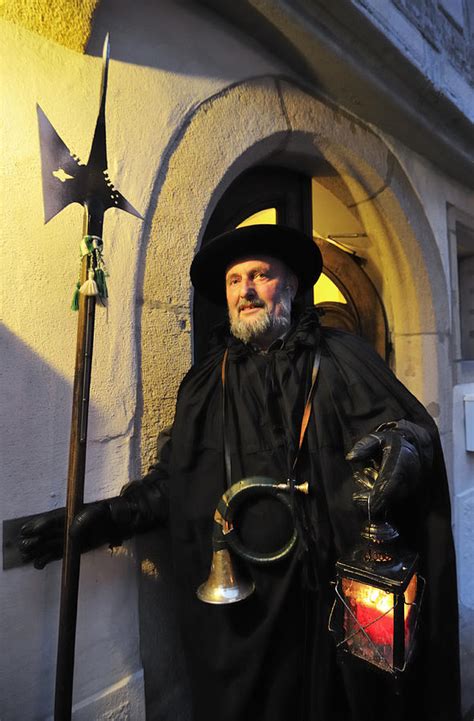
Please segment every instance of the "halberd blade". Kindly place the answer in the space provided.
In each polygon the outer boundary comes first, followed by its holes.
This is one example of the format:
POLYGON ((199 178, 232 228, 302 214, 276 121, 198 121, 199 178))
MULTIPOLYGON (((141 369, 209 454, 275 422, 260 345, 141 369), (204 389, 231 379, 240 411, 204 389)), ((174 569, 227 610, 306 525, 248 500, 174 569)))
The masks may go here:
POLYGON ((77 157, 72 154, 60 137, 39 105, 37 105, 41 155, 44 211, 44 222, 46 223, 66 206, 74 202, 83 203, 81 175, 85 169, 77 157))
POLYGON ((142 219, 140 214, 113 185, 108 176, 107 163, 105 112, 109 56, 109 36, 107 35, 104 43, 102 73, 100 105, 90 152, 87 164, 81 163, 78 157, 72 154, 58 134, 39 105, 37 107, 40 136, 45 224, 68 204, 76 202, 82 204, 93 198, 101 201, 104 209, 116 207, 142 219))
MULTIPOLYGON (((102 69, 101 86, 100 105, 87 166, 91 174, 100 186, 100 175, 107 170, 108 164, 106 146, 106 134, 105 113, 109 57, 110 53, 109 46, 109 35, 107 34, 104 42, 102 59, 103 57, 102 69)), ((94 187, 96 193, 98 189, 94 187)))

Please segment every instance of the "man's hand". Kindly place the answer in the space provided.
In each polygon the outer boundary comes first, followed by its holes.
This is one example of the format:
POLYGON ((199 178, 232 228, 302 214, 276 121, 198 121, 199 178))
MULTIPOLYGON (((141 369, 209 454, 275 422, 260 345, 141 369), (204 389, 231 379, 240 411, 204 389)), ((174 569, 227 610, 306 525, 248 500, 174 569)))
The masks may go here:
MULTIPOLYGON (((34 568, 43 569, 49 562, 62 558, 63 554, 65 515, 65 508, 60 508, 55 511, 36 518, 24 524, 20 531, 19 549, 25 562, 33 562, 34 568)), ((114 541, 117 534, 109 503, 105 500, 93 503, 86 504, 75 517, 71 526, 70 535, 78 541, 81 553, 114 541)), ((110 499, 113 501, 122 499, 110 499)))
POLYGON ((358 441, 346 456, 347 460, 354 464, 353 477, 359 489, 353 494, 353 500, 359 508, 372 516, 381 516, 392 506, 407 498, 416 486, 421 476, 422 464, 419 449, 421 442, 425 448, 429 443, 427 431, 406 421, 400 421, 381 425, 377 430, 358 441))
MULTIPOLYGON (((160 472, 155 470, 141 481, 134 481, 123 487, 120 496, 96 502, 85 504, 72 521, 69 535, 76 540, 82 553, 106 544, 117 546, 133 535, 144 532, 156 527, 167 519, 168 511, 167 480, 160 477, 160 472)), ((40 516, 24 524, 20 531, 19 549, 25 562, 33 562, 35 568, 41 569, 51 561, 63 558, 65 515, 65 509, 61 508, 40 516)))

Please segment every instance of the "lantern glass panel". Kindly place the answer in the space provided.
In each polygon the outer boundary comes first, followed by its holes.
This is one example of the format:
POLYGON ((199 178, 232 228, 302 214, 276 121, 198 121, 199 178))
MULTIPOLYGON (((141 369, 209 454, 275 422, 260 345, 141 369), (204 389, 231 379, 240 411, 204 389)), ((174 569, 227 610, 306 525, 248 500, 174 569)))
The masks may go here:
POLYGON ((394 610, 397 603, 404 603, 404 631, 405 659, 408 655, 416 618, 413 604, 415 600, 417 588, 417 578, 415 574, 402 596, 378 587, 348 578, 342 578, 342 589, 347 605, 344 612, 344 628, 347 646, 351 653, 385 670, 394 668, 394 610))
POLYGON ((414 575, 407 588, 404 595, 404 621, 405 643, 405 658, 407 661, 412 648, 416 623, 418 614, 418 606, 415 604, 419 590, 416 575, 414 575))

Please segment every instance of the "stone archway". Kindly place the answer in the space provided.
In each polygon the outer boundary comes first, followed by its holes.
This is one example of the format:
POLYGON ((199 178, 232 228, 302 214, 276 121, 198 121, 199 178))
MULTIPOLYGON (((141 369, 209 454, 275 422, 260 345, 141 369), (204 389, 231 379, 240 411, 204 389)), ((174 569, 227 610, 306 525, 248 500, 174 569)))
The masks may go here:
POLYGON ((337 179, 332 192, 340 193, 342 201, 356 209, 370 240, 367 250, 367 271, 378 290, 388 314, 397 374, 436 416, 438 407, 444 408, 441 429, 448 426, 450 408, 440 380, 450 376, 447 337, 449 325, 447 304, 443 302, 447 289, 438 249, 423 209, 400 165, 387 146, 375 133, 341 110, 309 94, 287 80, 265 77, 233 86, 204 102, 188 121, 168 160, 152 223, 146 257, 141 317, 142 399, 141 447, 145 464, 154 458, 157 432, 171 421, 177 388, 192 359, 190 324, 192 296, 187 271, 216 202, 232 181, 245 169, 257 163, 285 163, 316 175, 322 165, 333 169, 337 179), (157 338, 161 348, 160 357, 156 353, 157 338))

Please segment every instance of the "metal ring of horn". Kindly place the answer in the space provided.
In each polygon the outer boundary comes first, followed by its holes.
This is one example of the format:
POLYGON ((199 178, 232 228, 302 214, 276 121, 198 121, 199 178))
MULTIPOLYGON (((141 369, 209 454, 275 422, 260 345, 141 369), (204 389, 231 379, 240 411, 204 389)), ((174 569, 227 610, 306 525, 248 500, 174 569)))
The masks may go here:
MULTIPOLYGON (((197 595, 201 601, 213 604, 227 604, 242 600, 251 594, 255 587, 253 581, 245 579, 233 566, 229 548, 246 561, 257 564, 273 563, 286 557, 293 549, 297 540, 297 531, 295 526, 292 536, 286 544, 275 552, 258 554, 251 552, 244 547, 235 530, 233 523, 235 513, 243 502, 252 496, 271 495, 284 504, 293 515, 293 509, 290 499, 284 494, 291 491, 290 483, 278 483, 269 477, 253 476, 241 480, 231 486, 222 496, 215 511, 212 541, 213 549, 213 556, 211 570, 208 580, 198 588, 197 595)), ((308 493, 308 484, 304 483, 295 487, 299 492, 308 493)))

